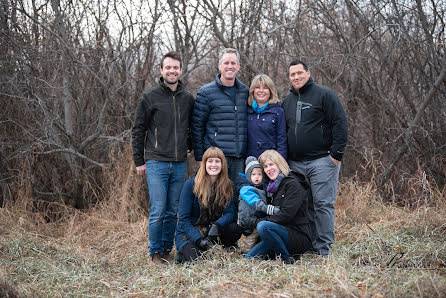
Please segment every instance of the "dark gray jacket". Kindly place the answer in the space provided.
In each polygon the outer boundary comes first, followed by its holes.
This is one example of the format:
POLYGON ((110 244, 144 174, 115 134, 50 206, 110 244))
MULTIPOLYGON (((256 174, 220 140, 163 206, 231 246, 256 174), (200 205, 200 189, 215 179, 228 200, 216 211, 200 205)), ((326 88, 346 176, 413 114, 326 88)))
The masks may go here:
POLYGON ((252 206, 249 206, 247 202, 240 196, 239 199, 238 211, 239 225, 244 229, 250 229, 255 228, 257 224, 262 219, 256 216, 257 209, 264 209, 265 215, 266 217, 266 205, 267 207, 266 193, 265 191, 255 187, 251 187, 259 197, 259 201, 252 206))
POLYGON ((190 129, 194 100, 192 94, 186 91, 182 82, 180 80, 176 90, 172 91, 169 87, 165 85, 163 79, 160 77, 159 85, 143 93, 136 112, 134 125, 132 129, 132 136, 133 158, 136 166, 141 166, 145 164, 145 160, 172 161, 185 161, 187 156, 187 148, 191 149, 190 129))

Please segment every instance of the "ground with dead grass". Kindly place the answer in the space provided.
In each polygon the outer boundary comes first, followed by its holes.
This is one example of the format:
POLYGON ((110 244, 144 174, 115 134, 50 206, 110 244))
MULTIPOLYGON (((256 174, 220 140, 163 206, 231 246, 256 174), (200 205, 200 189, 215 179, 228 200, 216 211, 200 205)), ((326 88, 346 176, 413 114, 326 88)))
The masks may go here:
POLYGON ((284 265, 279 261, 244 260, 238 251, 225 251, 219 247, 213 247, 198 263, 183 265, 172 264, 159 267, 149 263, 147 247, 147 219, 143 212, 132 207, 132 203, 123 199, 123 193, 115 192, 116 196, 85 213, 62 206, 57 220, 48 221, 48 215, 33 212, 27 203, 19 202, 9 203, 0 209, 0 280, 1 294, 9 293, 10 297, 33 296, 42 297, 95 296, 110 297, 157 296, 272 297, 308 296, 399 297, 417 296, 430 297, 446 297, 446 214, 445 191, 430 189, 422 199, 414 200, 419 205, 401 206, 382 202, 373 184, 363 184, 350 180, 341 183, 336 209, 336 226, 337 240, 334 246, 334 253, 328 258, 305 254, 295 265, 284 265))

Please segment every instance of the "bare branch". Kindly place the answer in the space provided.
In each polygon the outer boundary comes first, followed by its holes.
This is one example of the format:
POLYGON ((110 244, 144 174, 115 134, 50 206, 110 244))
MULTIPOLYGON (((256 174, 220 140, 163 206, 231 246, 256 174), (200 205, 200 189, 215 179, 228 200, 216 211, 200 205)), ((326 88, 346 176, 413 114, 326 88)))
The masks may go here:
POLYGON ((58 153, 65 153, 73 155, 85 160, 99 167, 105 168, 109 168, 110 166, 110 164, 105 163, 101 163, 97 162, 86 156, 70 148, 62 148, 60 149, 55 149, 43 152, 34 152, 35 154, 40 155, 48 155, 58 153))

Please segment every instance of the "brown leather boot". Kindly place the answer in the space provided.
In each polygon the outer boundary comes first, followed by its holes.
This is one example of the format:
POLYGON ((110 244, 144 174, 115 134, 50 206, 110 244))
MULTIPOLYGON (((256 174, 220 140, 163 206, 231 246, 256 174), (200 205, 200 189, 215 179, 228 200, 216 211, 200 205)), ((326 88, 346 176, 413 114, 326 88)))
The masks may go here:
POLYGON ((169 253, 172 251, 168 250, 165 250, 162 255, 162 259, 168 262, 171 262, 173 259, 171 254, 169 253))
POLYGON ((155 265, 159 265, 166 264, 166 261, 162 259, 160 253, 156 253, 152 255, 152 261, 155 265))

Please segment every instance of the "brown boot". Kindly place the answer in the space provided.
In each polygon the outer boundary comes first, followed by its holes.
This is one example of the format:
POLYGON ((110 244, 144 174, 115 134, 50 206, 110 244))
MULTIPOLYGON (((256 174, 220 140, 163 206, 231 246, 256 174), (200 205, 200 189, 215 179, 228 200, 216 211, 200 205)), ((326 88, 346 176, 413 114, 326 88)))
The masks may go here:
POLYGON ((245 237, 244 241, 241 244, 241 250, 242 254, 246 254, 247 253, 257 244, 259 237, 259 236, 256 229, 254 229, 252 233, 250 235, 246 236, 245 237))
POLYGON ((162 255, 162 259, 170 263, 173 259, 171 254, 170 253, 171 251, 169 250, 165 250, 162 255))
POLYGON ((152 262, 156 265, 160 265, 165 264, 166 261, 162 259, 160 253, 156 253, 152 255, 152 262))

